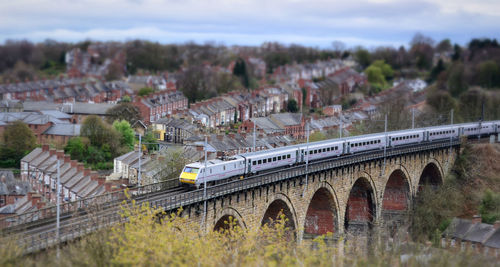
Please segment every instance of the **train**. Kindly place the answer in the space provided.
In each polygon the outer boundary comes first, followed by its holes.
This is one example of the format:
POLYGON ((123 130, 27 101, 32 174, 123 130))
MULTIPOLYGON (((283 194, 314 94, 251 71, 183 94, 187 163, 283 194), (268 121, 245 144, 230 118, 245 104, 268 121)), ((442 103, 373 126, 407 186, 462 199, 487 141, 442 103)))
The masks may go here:
POLYGON ((470 138, 496 134, 500 134, 500 121, 488 121, 482 122, 468 123, 395 131, 319 141, 294 145, 254 152, 239 154, 225 160, 216 159, 205 162, 196 162, 187 164, 179 176, 179 181, 181 185, 194 188, 199 188, 205 185, 205 179, 208 186, 233 179, 240 179, 271 170, 311 162, 328 158, 332 158, 375 150, 379 150, 403 146, 407 146, 425 142, 434 142, 446 140, 456 140, 463 136, 470 138))

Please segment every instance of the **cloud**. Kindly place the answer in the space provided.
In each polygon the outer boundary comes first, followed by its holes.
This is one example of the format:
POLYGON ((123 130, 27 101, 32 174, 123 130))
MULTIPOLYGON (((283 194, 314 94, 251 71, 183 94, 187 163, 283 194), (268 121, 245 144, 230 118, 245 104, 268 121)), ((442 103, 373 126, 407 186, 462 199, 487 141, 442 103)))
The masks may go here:
POLYGON ((418 31, 437 39, 451 37, 462 43, 476 36, 500 37, 496 26, 500 21, 500 1, 486 0, 471 1, 459 0, 450 1, 444 0, 433 1, 419 0, 367 0, 351 1, 329 0, 191 0, 130 0, 126 1, 110 0, 19 0, 0 2, 0 40, 24 38, 35 40, 50 38, 68 41, 77 41, 87 38, 99 40, 119 40, 141 38, 165 42, 181 42, 189 40, 201 41, 210 40, 222 41, 228 44, 255 44, 272 40, 288 43, 293 42, 316 46, 329 46, 333 40, 341 40, 350 45, 400 45, 408 42, 413 34, 418 31))

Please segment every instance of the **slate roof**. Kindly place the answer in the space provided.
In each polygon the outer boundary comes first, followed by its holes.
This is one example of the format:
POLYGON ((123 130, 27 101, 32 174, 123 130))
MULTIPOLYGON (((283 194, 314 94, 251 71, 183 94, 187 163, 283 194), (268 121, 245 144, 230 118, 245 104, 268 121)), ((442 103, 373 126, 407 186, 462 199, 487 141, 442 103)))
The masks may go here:
POLYGON ((49 135, 70 136, 80 136, 80 132, 81 126, 80 124, 57 124, 52 126, 44 132, 44 134, 49 135))
POLYGON ((473 224, 470 220, 457 218, 453 218, 452 222, 450 224, 443 234, 448 237, 453 238, 463 239, 473 224))
POLYGON ((285 126, 292 126, 301 124, 302 114, 298 113, 279 113, 277 114, 273 114, 269 117, 272 117, 270 118, 281 123, 285 126))
POLYGON ((16 121, 22 121, 27 124, 43 125, 48 123, 59 124, 64 124, 69 122, 63 121, 54 117, 50 115, 46 115, 34 112, 9 112, 7 113, 0 113, 0 121, 1 121, 7 124, 8 123, 16 121))
POLYGON ((29 182, 24 182, 15 178, 12 172, 13 171, 0 171, 0 195, 25 195, 29 192, 30 188, 29 182))
POLYGON ((480 243, 484 242, 493 232, 494 230, 493 225, 489 224, 481 223, 475 223, 469 230, 463 239, 463 240, 480 243))
POLYGON ((281 132, 285 130, 270 119, 271 118, 265 117, 258 117, 256 118, 251 118, 250 120, 255 123, 258 128, 262 129, 265 133, 268 133, 281 132))
POLYGON ((37 147, 28 154, 21 159, 21 161, 30 162, 35 158, 41 153, 42 153, 42 148, 37 147))
POLYGON ((65 113, 58 110, 40 110, 39 112, 42 114, 51 116, 58 119, 62 120, 66 119, 70 119, 73 117, 65 113))
POLYGON ((484 246, 495 248, 496 248, 500 249, 500 228, 498 229, 496 229, 494 233, 484 242, 484 246))
POLYGON ((24 111, 56 110, 70 114, 84 114, 105 115, 108 110, 117 104, 99 103, 85 103, 81 102, 69 103, 56 103, 44 101, 27 101, 23 103, 24 111))

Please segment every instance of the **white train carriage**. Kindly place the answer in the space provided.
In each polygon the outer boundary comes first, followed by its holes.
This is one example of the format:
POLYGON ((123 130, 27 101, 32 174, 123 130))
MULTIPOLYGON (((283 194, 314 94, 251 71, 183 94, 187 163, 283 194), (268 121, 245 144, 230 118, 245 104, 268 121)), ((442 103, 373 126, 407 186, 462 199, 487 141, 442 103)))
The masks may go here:
POLYGON ((495 122, 484 122, 482 123, 478 123, 479 133, 482 135, 487 135, 491 134, 495 132, 494 123, 495 122))
POLYGON ((478 135, 480 134, 479 123, 466 123, 460 125, 461 130, 461 134, 467 136, 471 136, 478 135))
POLYGON ((246 167, 245 174, 254 173, 266 170, 280 167, 289 165, 290 166, 297 162, 297 153, 298 149, 297 146, 290 146, 292 147, 287 147, 256 152, 243 154, 239 155, 246 161, 246 167))
POLYGON ((386 135, 382 134, 373 134, 375 135, 370 135, 352 138, 347 139, 345 144, 346 146, 346 153, 354 153, 368 150, 377 149, 383 149, 386 144, 386 135))
POLYGON ((418 143, 424 141, 424 134, 425 134, 424 130, 412 130, 410 131, 402 131, 390 133, 388 136, 389 146, 394 147, 394 146, 411 144, 418 143))
POLYGON ((444 139, 457 138, 459 135, 459 127, 457 126, 447 126, 443 127, 435 127, 427 129, 428 141, 432 141, 444 139))
POLYGON ((197 162, 186 165, 183 171, 180 176, 180 182, 184 184, 190 184, 199 187, 205 182, 205 178, 207 183, 211 183, 215 181, 226 179, 235 176, 243 176, 245 172, 245 165, 244 158, 238 156, 233 159, 228 161, 216 160, 211 160, 207 161, 206 168, 204 163, 197 162))
POLYGON ((500 121, 495 121, 493 122, 494 126, 495 133, 500 133, 500 121))
POLYGON ((307 154, 307 161, 311 161, 331 157, 343 155, 343 146, 346 141, 340 140, 329 140, 327 141, 322 141, 310 143, 309 145, 303 144, 300 145, 300 162, 306 162, 306 156, 307 154))

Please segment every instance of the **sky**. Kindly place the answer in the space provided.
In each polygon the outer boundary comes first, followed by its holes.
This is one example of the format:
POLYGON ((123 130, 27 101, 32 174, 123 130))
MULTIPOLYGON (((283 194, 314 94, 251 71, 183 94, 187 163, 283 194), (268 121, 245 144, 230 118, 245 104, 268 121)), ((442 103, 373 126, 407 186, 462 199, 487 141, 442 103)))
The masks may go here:
POLYGON ((268 41, 275 41, 286 44, 292 43, 321 48, 331 48, 334 41, 339 41, 350 47, 361 45, 368 48, 380 46, 393 46, 408 45, 412 37, 418 32, 430 37, 437 41, 448 38, 454 43, 465 44, 472 38, 500 38, 500 0, 348 0, 204 0, 4 0, 0 0, 0 41, 25 39, 38 42, 50 39, 59 41, 76 42, 88 39, 98 41, 125 41, 135 39, 145 39, 162 43, 183 43, 189 41, 200 43, 211 42, 227 45, 258 45, 268 41))

